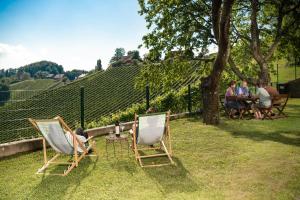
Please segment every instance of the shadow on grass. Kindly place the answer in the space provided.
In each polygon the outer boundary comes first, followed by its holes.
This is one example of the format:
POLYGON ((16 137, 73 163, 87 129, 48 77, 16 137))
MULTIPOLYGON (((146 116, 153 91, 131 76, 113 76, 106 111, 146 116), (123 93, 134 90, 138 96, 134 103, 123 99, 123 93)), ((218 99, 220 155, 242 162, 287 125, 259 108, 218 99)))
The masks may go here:
POLYGON ((281 130, 270 132, 265 132, 254 130, 245 130, 241 129, 233 130, 233 128, 231 128, 224 126, 219 126, 219 128, 229 132, 231 135, 237 138, 247 138, 256 141, 271 141, 280 143, 288 145, 299 146, 300 146, 300 132, 288 131, 281 131, 281 130), (290 135, 291 137, 287 136, 290 135))
POLYGON ((135 161, 135 160, 128 159, 126 160, 118 160, 115 162, 111 164, 111 168, 114 170, 119 172, 124 171, 128 173, 129 174, 134 175, 136 173, 137 169, 137 165, 135 161))
POLYGON ((173 159, 176 164, 176 166, 171 165, 169 166, 150 168, 144 168, 144 172, 152 179, 156 181, 158 185, 162 186, 162 191, 163 193, 182 192, 193 192, 199 189, 197 183, 192 180, 189 176, 189 172, 183 165, 180 160, 175 157, 173 157, 173 159))
POLYGON ((251 139, 257 141, 265 141, 267 140, 284 144, 289 145, 300 146, 300 138, 299 134, 296 134, 291 132, 285 134, 293 134, 296 136, 298 136, 298 138, 294 138, 288 137, 279 132, 278 132, 274 131, 276 132, 267 133, 267 134, 256 132, 233 132, 232 135, 236 137, 243 137, 251 139))
MULTIPOLYGON (((96 166, 98 159, 87 157, 86 156, 79 164, 77 168, 74 168, 66 177, 51 175, 43 175, 41 182, 32 190, 28 199, 63 199, 67 192, 69 194, 68 198, 72 200, 72 194, 74 194, 77 189, 81 184, 82 180, 89 176, 96 166), (92 165, 92 168, 89 167, 92 165)), ((61 173, 62 166, 56 166, 50 171, 60 171, 61 173)))

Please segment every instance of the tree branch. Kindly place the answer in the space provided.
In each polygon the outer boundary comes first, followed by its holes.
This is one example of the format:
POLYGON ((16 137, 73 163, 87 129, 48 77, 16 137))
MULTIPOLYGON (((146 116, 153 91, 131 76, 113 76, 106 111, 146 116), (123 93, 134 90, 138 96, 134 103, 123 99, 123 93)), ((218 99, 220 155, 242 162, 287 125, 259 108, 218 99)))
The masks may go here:
POLYGON ((271 58, 275 50, 279 44, 282 37, 283 36, 288 33, 289 29, 293 26, 296 21, 296 19, 292 21, 289 25, 285 26, 284 30, 283 28, 282 30, 282 23, 284 16, 288 14, 293 11, 300 6, 300 3, 299 3, 294 7, 288 11, 284 12, 283 11, 284 7, 284 3, 283 1, 279 8, 279 14, 277 18, 277 27, 275 39, 274 41, 268 50, 265 57, 263 58, 267 61, 271 58))
POLYGON ((251 3, 252 12, 251 15, 251 42, 250 44, 252 51, 253 56, 255 60, 259 63, 263 62, 262 61, 262 59, 260 49, 259 33, 257 21, 257 16, 259 4, 258 0, 252 0, 251 3))
POLYGON ((229 57, 228 62, 231 69, 239 78, 239 79, 244 80, 245 80, 250 84, 255 85, 257 81, 256 80, 255 78, 245 76, 236 65, 234 61, 231 56, 230 54, 229 57))
POLYGON ((214 35, 217 42, 218 44, 219 42, 219 29, 220 21, 221 7, 222 1, 218 0, 213 0, 212 3, 212 22, 214 23, 212 23, 214 35))

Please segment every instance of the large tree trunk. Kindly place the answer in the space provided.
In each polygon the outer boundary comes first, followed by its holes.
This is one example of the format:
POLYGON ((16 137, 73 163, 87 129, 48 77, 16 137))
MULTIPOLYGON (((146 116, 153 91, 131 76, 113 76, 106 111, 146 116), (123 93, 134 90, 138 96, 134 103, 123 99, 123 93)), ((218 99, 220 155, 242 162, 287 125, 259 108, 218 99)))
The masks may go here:
POLYGON ((271 80, 269 71, 268 64, 266 62, 262 62, 260 65, 260 69, 261 69, 259 76, 259 79, 265 84, 269 84, 271 80))
POLYGON ((219 96, 218 91, 219 79, 221 78, 212 78, 212 76, 205 77, 207 78, 202 79, 201 86, 202 93, 203 109, 203 123, 216 125, 219 124, 220 119, 219 110, 219 96), (214 86, 218 85, 217 86, 217 87, 214 86))
POLYGON ((234 0, 224 0, 222 7, 222 1, 214 0, 212 3, 212 13, 213 29, 216 40, 217 40, 219 49, 218 50, 217 56, 213 65, 213 69, 210 75, 202 80, 201 84, 203 103, 203 122, 206 124, 212 124, 214 125, 219 124, 220 119, 219 114, 219 96, 218 92, 221 75, 226 65, 228 59, 229 53, 229 38, 230 20, 232 8, 234 0))

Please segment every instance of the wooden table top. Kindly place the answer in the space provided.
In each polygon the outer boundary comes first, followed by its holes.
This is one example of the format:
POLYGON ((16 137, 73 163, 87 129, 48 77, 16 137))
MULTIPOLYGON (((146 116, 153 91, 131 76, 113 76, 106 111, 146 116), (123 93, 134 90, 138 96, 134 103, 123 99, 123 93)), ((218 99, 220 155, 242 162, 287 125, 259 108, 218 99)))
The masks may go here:
POLYGON ((248 97, 250 96, 227 96, 226 99, 228 100, 243 101, 255 101, 259 99, 258 97, 254 96, 248 97))

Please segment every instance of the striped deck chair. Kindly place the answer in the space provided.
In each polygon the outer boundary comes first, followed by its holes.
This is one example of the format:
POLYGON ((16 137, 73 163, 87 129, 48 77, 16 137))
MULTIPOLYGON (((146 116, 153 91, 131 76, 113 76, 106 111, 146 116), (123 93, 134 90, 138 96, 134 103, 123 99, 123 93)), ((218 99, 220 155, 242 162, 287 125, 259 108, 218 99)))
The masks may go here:
POLYGON ((133 130, 133 145, 136 161, 137 159, 141 167, 153 167, 174 164, 174 162, 172 159, 172 155, 170 130, 169 126, 170 112, 165 113, 161 113, 146 115, 139 115, 135 114, 135 118, 133 130), (161 156, 167 156, 170 162, 166 163, 158 164, 144 165, 142 159, 154 157, 158 157, 161 156), (148 155, 141 155, 141 152, 148 150, 162 150, 164 153, 159 153, 148 155), (151 146, 155 144, 160 144, 158 147, 151 146))
POLYGON ((76 135, 67 125, 62 118, 59 116, 53 119, 36 120, 29 118, 29 120, 36 129, 42 134, 43 138, 44 165, 37 172, 37 174, 43 174, 46 169, 52 164, 68 165, 67 169, 61 174, 50 174, 53 175, 57 175, 66 176, 73 168, 78 166, 78 164, 88 153, 91 148, 95 154, 87 156, 97 156, 94 146, 96 142, 91 140, 93 138, 88 138, 89 146, 87 147, 80 141, 76 135), (54 162, 61 154, 72 155, 73 157, 71 161, 65 162, 54 162), (53 148, 56 153, 55 156, 48 160, 46 150, 47 147, 46 142, 53 148), (68 140, 64 132, 67 131, 72 135, 73 141, 71 142, 68 140))

